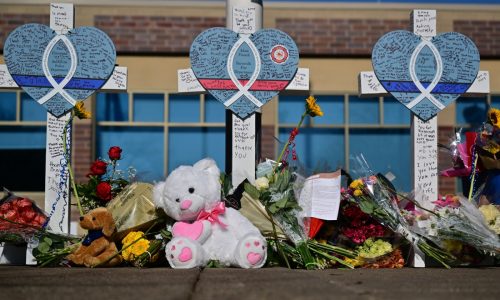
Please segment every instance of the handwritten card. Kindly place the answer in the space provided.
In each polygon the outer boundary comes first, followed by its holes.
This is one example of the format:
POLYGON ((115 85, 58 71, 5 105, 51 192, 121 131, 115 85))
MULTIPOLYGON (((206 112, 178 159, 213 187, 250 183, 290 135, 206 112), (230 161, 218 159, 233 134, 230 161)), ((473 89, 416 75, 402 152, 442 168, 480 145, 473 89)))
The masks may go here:
POLYGON ((303 189, 301 193, 299 203, 301 203, 301 207, 305 210, 305 217, 313 217, 325 220, 337 220, 339 210, 341 195, 340 196, 341 180, 340 170, 333 173, 323 173, 312 176, 306 179, 303 189))
POLYGON ((234 7, 232 16, 233 20, 233 31, 244 34, 253 34, 256 30, 256 7, 234 7))

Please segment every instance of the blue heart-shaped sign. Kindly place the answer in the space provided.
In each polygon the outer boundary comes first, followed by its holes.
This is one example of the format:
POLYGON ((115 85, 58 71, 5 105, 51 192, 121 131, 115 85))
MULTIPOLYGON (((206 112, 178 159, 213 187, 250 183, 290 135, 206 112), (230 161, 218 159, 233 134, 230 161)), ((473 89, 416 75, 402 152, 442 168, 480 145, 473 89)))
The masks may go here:
POLYGON ((190 57, 192 70, 202 86, 219 101, 241 118, 246 118, 274 97, 282 90, 286 88, 297 72, 299 56, 298 48, 290 36, 281 31, 273 29, 260 30, 250 36, 242 35, 224 28, 211 28, 201 33, 194 41, 190 50, 190 57))
POLYGON ((422 120, 427 121, 467 91, 474 81, 478 73, 480 58, 478 49, 469 38, 459 33, 453 32, 441 34, 429 39, 422 38, 410 32, 401 30, 390 32, 381 37, 375 45, 372 52, 372 64, 377 78, 386 90, 422 120))
POLYGON ((4 46, 5 61, 8 69, 15 82, 35 100, 45 107, 54 116, 59 117, 72 108, 77 101, 84 100, 97 90, 103 86, 112 73, 115 65, 116 57, 116 51, 112 41, 105 33, 95 27, 81 27, 71 30, 66 34, 58 34, 49 27, 41 24, 26 24, 15 29, 8 37, 4 46))

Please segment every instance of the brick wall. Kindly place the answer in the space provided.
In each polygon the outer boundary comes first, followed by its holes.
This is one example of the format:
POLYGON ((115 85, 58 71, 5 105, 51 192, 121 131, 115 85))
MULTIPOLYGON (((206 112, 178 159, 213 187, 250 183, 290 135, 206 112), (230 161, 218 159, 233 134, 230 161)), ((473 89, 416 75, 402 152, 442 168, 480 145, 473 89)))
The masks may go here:
POLYGON ((296 42, 302 55, 353 56, 367 56, 371 55, 372 47, 381 36, 390 31, 401 29, 408 29, 409 25, 409 20, 349 19, 310 19, 288 18, 277 18, 275 27, 288 33, 296 42))
POLYGON ((197 35, 204 30, 213 27, 225 27, 225 18, 209 17, 183 17, 161 16, 117 16, 102 15, 94 17, 95 26, 104 31, 112 38, 118 53, 130 53, 134 52, 145 53, 180 53, 187 54, 192 42, 197 35))
MULTIPOLYGON (((439 183, 439 194, 454 194, 456 190, 456 178, 450 177, 439 176, 438 185, 439 183)), ((438 143, 446 145, 450 144, 450 138, 454 136, 454 128, 449 126, 440 126, 438 130, 438 143)), ((443 170, 448 168, 452 166, 451 155, 445 151, 438 151, 438 170, 443 170)))
POLYGON ((49 24, 49 14, 12 14, 0 13, 0 50, 3 52, 4 43, 10 32, 14 30, 17 27, 28 23, 32 23, 49 24))
POLYGON ((72 136, 73 140, 72 150, 73 148, 72 159, 72 164, 75 174, 75 178, 77 183, 88 181, 87 180, 86 176, 89 172, 92 161, 93 154, 92 151, 92 125, 90 121, 87 120, 83 121, 75 121, 73 128, 73 132, 72 136))
POLYGON ((488 20, 484 21, 468 20, 454 20, 453 25, 454 31, 461 33, 471 38, 476 44, 482 57, 496 57, 500 56, 500 20, 488 20))
POLYGON ((263 125, 261 129, 261 158, 263 159, 267 158, 272 159, 276 159, 275 146, 276 142, 274 138, 275 134, 274 127, 273 125, 263 125))

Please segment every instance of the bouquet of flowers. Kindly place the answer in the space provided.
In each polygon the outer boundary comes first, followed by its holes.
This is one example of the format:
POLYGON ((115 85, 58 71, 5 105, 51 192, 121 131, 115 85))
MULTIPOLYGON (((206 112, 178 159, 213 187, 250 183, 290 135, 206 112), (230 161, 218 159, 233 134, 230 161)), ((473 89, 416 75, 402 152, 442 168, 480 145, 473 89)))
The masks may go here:
POLYGON ((488 227, 480 210, 472 203, 461 197, 452 195, 446 195, 433 202, 433 207, 432 211, 425 211, 418 214, 415 218, 417 227, 423 231, 425 235, 435 240, 436 244, 446 240, 457 241, 473 247, 480 251, 486 252, 495 255, 500 254, 500 240, 497 234, 488 227))
POLYGON ((288 163, 288 155, 292 153, 292 160, 297 160, 294 141, 306 116, 314 117, 324 115, 315 98, 311 96, 306 99, 305 110, 298 124, 291 132, 289 137, 278 158, 278 162, 267 161, 258 166, 259 177, 256 181, 255 186, 249 183, 245 184, 245 192, 254 199, 258 199, 265 208, 266 213, 273 227, 273 239, 269 240, 269 244, 276 250, 289 268, 293 262, 296 266, 308 269, 323 268, 333 261, 351 268, 353 267, 343 260, 344 257, 355 257, 354 252, 329 244, 323 244, 308 238, 308 229, 300 215, 301 208, 297 200, 301 187, 301 178, 288 163), (276 226, 280 228, 292 244, 291 245, 278 238, 276 226))
POLYGON ((0 201, 0 241, 21 244, 26 242, 31 239, 36 232, 41 230, 47 220, 45 213, 35 204, 35 202, 27 198, 17 196, 5 189, 4 190, 5 195, 0 201))
MULTIPOLYGON (((423 253, 439 262, 446 267, 449 267, 448 263, 456 259, 450 254, 435 246, 431 239, 412 228, 403 215, 398 205, 398 196, 396 192, 382 175, 372 175, 363 177, 352 182, 347 190, 344 191, 343 196, 345 200, 357 203, 362 211, 372 217, 387 228, 396 233, 399 233, 415 246, 419 248, 423 253)), ((357 162, 361 170, 367 174, 371 173, 366 162, 362 156, 357 158, 357 162)))
POLYGON ((114 146, 109 148, 108 154, 109 160, 103 159, 99 159, 94 162, 91 167, 88 175, 89 179, 87 183, 76 185, 77 195, 77 200, 81 215, 97 207, 104 206, 116 195, 124 189, 135 176, 135 171, 133 168, 129 168, 127 174, 118 169, 118 162, 121 158, 122 150, 119 146, 114 146))
POLYGON ((148 240, 143 232, 139 231, 133 231, 126 235, 122 242, 122 248, 121 255, 125 261, 131 264, 136 267, 143 267, 149 264, 156 262, 164 245, 162 240, 158 239, 148 240))

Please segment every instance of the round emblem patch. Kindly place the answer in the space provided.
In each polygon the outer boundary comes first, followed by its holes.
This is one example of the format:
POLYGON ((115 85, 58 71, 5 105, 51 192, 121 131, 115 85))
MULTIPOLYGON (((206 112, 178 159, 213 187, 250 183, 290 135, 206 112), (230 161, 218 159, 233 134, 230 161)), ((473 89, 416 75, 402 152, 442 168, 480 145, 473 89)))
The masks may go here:
POLYGON ((271 57, 272 61, 278 64, 282 64, 282 63, 286 62, 289 56, 288 49, 285 47, 281 45, 276 45, 278 46, 274 46, 271 51, 271 57))

